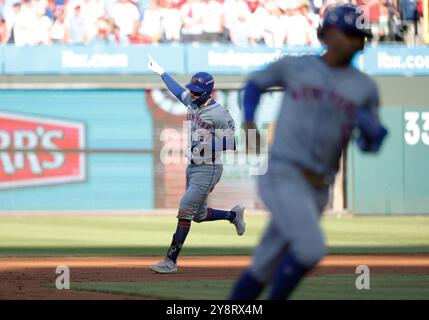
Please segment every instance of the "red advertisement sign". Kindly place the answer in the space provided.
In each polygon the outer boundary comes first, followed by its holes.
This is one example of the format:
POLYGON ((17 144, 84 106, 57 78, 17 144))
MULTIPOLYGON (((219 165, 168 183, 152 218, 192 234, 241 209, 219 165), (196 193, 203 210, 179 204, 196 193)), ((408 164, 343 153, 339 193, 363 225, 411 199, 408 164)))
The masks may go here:
POLYGON ((85 155, 82 151, 85 147, 85 129, 83 123, 42 117, 38 117, 0 112, 0 189, 30 186, 65 183, 85 180, 85 155))

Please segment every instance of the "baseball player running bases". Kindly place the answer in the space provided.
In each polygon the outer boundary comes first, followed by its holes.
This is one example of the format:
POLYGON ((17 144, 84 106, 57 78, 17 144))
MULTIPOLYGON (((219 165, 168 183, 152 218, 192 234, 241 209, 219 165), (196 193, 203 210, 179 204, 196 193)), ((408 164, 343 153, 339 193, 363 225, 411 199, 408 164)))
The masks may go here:
POLYGON ((370 77, 351 66, 352 57, 364 48, 365 40, 370 34, 368 30, 359 28, 357 8, 351 5, 331 7, 326 13, 318 35, 328 50, 321 56, 284 57, 262 70, 251 75, 245 86, 243 99, 246 129, 256 129, 253 119, 261 94, 270 87, 277 86, 284 88, 284 96, 276 127, 275 136, 270 152, 267 173, 258 179, 259 191, 262 199, 272 214, 270 222, 254 255, 251 266, 243 273, 236 283, 229 298, 233 300, 247 300, 257 298, 265 286, 270 286, 268 299, 276 300, 287 299, 300 281, 325 255, 325 239, 319 224, 319 218, 327 202, 329 189, 337 173, 342 152, 346 148, 355 126, 359 129, 358 145, 362 151, 377 152, 388 131, 380 124, 378 115, 379 97, 376 84, 370 77))
POLYGON ((223 151, 236 149, 234 133, 235 124, 228 110, 213 99, 212 94, 214 86, 214 78, 206 72, 199 72, 192 76, 191 80, 184 88, 178 83, 149 55, 148 68, 152 71, 160 75, 167 87, 188 109, 187 113, 188 127, 189 131, 187 157, 190 162, 186 169, 186 190, 180 202, 177 218, 178 224, 165 258, 157 264, 150 266, 151 270, 160 273, 174 273, 178 272, 177 259, 191 226, 191 221, 200 222, 223 220, 231 222, 235 227, 237 233, 240 237, 245 232, 244 207, 237 205, 230 210, 221 210, 207 207, 207 198, 221 178, 223 167, 220 157, 223 151))

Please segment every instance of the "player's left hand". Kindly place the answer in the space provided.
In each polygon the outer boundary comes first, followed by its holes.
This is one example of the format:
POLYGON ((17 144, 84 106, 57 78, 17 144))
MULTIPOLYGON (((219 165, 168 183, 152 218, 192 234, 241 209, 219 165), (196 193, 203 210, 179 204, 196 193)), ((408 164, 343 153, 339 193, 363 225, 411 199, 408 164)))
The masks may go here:
POLYGON ((163 68, 150 56, 152 55, 148 55, 148 58, 149 60, 147 65, 148 69, 160 75, 161 75, 165 72, 163 68))

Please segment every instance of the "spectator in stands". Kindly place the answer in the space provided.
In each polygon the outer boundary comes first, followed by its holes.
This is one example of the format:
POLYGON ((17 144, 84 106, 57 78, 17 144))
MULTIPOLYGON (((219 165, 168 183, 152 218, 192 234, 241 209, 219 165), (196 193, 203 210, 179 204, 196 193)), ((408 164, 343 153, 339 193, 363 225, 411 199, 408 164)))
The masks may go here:
POLYGON ((180 36, 182 24, 182 20, 180 10, 177 3, 172 0, 167 0, 165 3, 165 7, 162 12, 162 28, 164 31, 164 40, 167 42, 176 42, 180 41, 180 36))
POLYGON ((32 7, 37 16, 38 16, 40 12, 43 12, 43 14, 46 10, 47 5, 47 1, 45 0, 31 0, 32 7))
POLYGON ((112 27, 111 22, 107 16, 106 12, 104 9, 104 14, 98 17, 94 25, 95 31, 96 29, 95 36, 89 38, 88 40, 90 44, 96 44, 109 43, 109 35, 110 35, 112 31, 112 27))
POLYGON ((129 44, 129 40, 128 35, 124 35, 124 32, 122 32, 119 26, 115 25, 113 25, 112 32, 113 33, 109 34, 109 43, 114 44, 125 45, 129 44))
POLYGON ((55 13, 55 17, 50 30, 50 37, 52 44, 60 44, 64 43, 65 39, 65 13, 64 8, 65 7, 61 6, 56 9, 55 13))
POLYGON ((364 13, 369 23, 369 27, 373 36, 373 40, 376 44, 379 40, 380 36, 379 24, 380 12, 380 1, 378 0, 361 0, 357 2, 364 8, 364 13))
POLYGON ((202 42, 220 42, 224 31, 224 12, 223 5, 217 0, 202 0, 206 5, 206 11, 204 15, 210 19, 203 19, 203 25, 202 27, 203 31, 202 42))
POLYGON ((301 5, 299 10, 301 15, 306 18, 307 21, 309 26, 307 27, 309 28, 308 33, 309 44, 312 45, 316 45, 320 44, 320 43, 317 36, 317 29, 320 23, 320 20, 319 15, 315 14, 313 10, 312 12, 310 1, 308 0, 301 0, 301 5))
POLYGON ((417 25, 417 32, 419 36, 418 39, 418 43, 423 44, 424 42, 424 8, 423 10, 424 5, 423 0, 418 0, 417 13, 418 18, 417 25))
POLYGON ((203 20, 208 18, 204 15, 207 11, 207 7, 206 3, 201 0, 190 0, 182 5, 181 9, 182 23, 181 38, 183 42, 198 42, 202 40, 203 30, 203 20))
POLYGON ((4 22, 5 20, 4 21, 5 16, 5 0, 0 0, 0 18, 3 18, 4 22))
MULTIPOLYGON (((267 5, 265 1, 264 5, 257 2, 258 4, 253 12, 252 12, 254 4, 251 4, 251 14, 249 18, 249 26, 250 24, 249 33, 249 43, 253 45, 258 44, 264 44, 264 35, 266 31, 267 25, 271 18, 270 13, 267 9, 267 5)), ((249 6, 249 1, 248 4, 249 6)))
POLYGON ((251 27, 250 29, 249 23, 251 14, 248 5, 244 1, 240 0, 225 0, 224 4, 225 20, 225 28, 228 32, 232 44, 239 45, 245 45, 249 44, 249 38, 251 27))
POLYGON ((8 43, 14 44, 15 42, 15 26, 17 17, 21 10, 21 4, 20 2, 17 2, 13 3, 12 8, 9 12, 6 13, 6 24, 8 31, 8 43))
POLYGON ((118 2, 112 7, 111 11, 111 15, 113 22, 119 29, 121 33, 121 37, 119 38, 125 39, 133 30, 136 21, 140 20, 140 14, 139 10, 135 4, 129 0, 118 0, 118 2))
POLYGON ((37 19, 34 32, 34 44, 39 45, 48 45, 52 43, 50 35, 50 30, 52 25, 52 21, 49 17, 45 15, 45 7, 41 6, 39 6, 36 10, 37 16, 36 20, 37 19))
POLYGON ((105 45, 109 44, 109 29, 105 28, 101 28, 97 29, 97 34, 91 39, 90 44, 93 45, 105 45))
POLYGON ((311 0, 310 2, 311 6, 311 10, 316 14, 319 15, 320 12, 323 6, 324 2, 324 0, 311 0))
POLYGON ((0 44, 5 44, 7 43, 9 38, 9 34, 6 23, 5 19, 2 17, 0 17, 0 44))
POLYGON ((299 1, 293 1, 289 3, 289 7, 287 10, 288 14, 288 18, 286 24, 286 45, 297 46, 310 45, 312 40, 314 40, 314 35, 310 34, 313 32, 314 28, 307 17, 303 15, 301 11, 302 5, 299 1))
MULTIPOLYGON (((159 5, 157 0, 151 0, 149 7, 143 11, 142 22, 138 24, 141 25, 139 32, 147 39, 150 39, 150 42, 158 42, 161 40, 163 31, 162 28, 162 10, 159 5)), ((136 24, 132 27, 134 28, 136 24)))
POLYGON ((189 0, 169 0, 173 3, 173 7, 179 10, 180 10, 183 5, 184 4, 189 0))
POLYGON ((112 15, 112 9, 118 1, 119 0, 104 0, 104 7, 105 11, 110 18, 112 15))
POLYGON ((68 44, 77 45, 82 45, 88 43, 87 28, 86 20, 81 13, 81 5, 77 3, 74 7, 73 13, 69 13, 66 18, 65 27, 64 42, 68 44))
POLYGON ((83 0, 81 3, 81 14, 85 21, 86 27, 86 35, 89 41, 97 35, 98 31, 97 22, 99 18, 105 15, 105 10, 103 1, 99 0, 83 0))
POLYGON ((405 29, 404 39, 407 44, 415 44, 416 42, 417 31, 418 13, 417 9, 418 5, 417 0, 399 0, 399 9, 401 16, 405 29))
POLYGON ((141 22, 139 21, 138 20, 135 24, 133 31, 128 37, 131 44, 148 44, 152 43, 152 38, 146 35, 144 35, 140 32, 141 28, 141 22))
POLYGON ((380 41, 385 41, 389 39, 390 38, 389 21, 389 10, 387 6, 385 0, 380 6, 379 27, 379 37, 380 41))
POLYGON ((34 35, 35 27, 37 23, 37 18, 36 13, 32 5, 31 0, 23 0, 19 10, 16 14, 15 18, 14 29, 14 41, 17 46, 34 45, 34 35))
POLYGON ((402 29, 402 25, 399 12, 397 8, 397 0, 385 0, 385 6, 387 7, 388 11, 388 26, 389 32, 387 37, 386 38, 387 41, 403 41, 402 29))
POLYGON ((267 18, 265 25, 264 39, 264 43, 269 47, 280 47, 284 46, 285 42, 287 27, 288 25, 289 13, 288 9, 289 5, 287 1, 277 3, 271 2, 266 2, 266 7, 268 11, 269 16, 267 18))
POLYGON ((260 5, 260 1, 258 0, 244 0, 244 1, 247 5, 250 12, 250 13, 254 13, 260 5))
POLYGON ((95 26, 97 30, 97 35, 101 29, 102 30, 103 30, 109 34, 110 33, 111 33, 112 28, 112 24, 106 13, 106 11, 101 17, 100 15, 95 23, 95 26))
POLYGON ((45 13, 46 16, 50 18, 50 19, 52 23, 55 19, 55 12, 57 7, 54 0, 49 0, 47 3, 45 13))
POLYGON ((103 16, 98 18, 96 24, 95 22, 97 32, 96 33, 96 34, 93 38, 89 40, 91 45, 106 45, 110 43, 109 35, 111 30, 109 21, 105 19, 105 16, 103 16))
POLYGON ((270 47, 280 47, 284 45, 315 45, 319 43, 316 30, 326 7, 334 4, 350 2, 360 5, 367 5, 369 22, 376 42, 383 41, 403 41, 404 36, 408 44, 413 44, 421 41, 422 26, 418 22, 422 15, 422 0, 65 0, 0 0, 0 16, 4 18, 7 33, 0 40, 19 45, 28 45, 68 43, 79 44, 98 42, 128 43, 185 42, 222 42, 237 45, 264 44, 270 47), (139 30, 134 29, 141 24, 139 30), (77 8, 80 4, 80 14, 77 8))

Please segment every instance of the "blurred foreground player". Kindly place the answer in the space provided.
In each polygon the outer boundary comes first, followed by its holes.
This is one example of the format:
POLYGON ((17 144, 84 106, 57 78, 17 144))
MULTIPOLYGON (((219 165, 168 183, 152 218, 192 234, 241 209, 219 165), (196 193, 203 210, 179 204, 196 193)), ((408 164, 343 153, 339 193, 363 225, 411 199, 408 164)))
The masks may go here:
POLYGON ((214 87, 214 78, 206 72, 199 72, 195 74, 185 88, 180 85, 169 75, 149 56, 148 69, 160 75, 170 91, 188 108, 187 118, 190 122, 189 145, 187 156, 190 162, 186 170, 186 190, 180 202, 178 213, 178 225, 165 259, 149 268, 158 273, 176 273, 178 269, 176 261, 191 226, 191 221, 200 222, 219 220, 226 220, 234 224, 237 234, 241 236, 245 232, 244 207, 237 205, 230 210, 221 210, 207 207, 207 198, 221 178, 223 167, 220 158, 223 151, 236 149, 234 134, 235 124, 228 110, 213 99, 211 95, 214 87))
POLYGON ((259 178, 259 191, 262 199, 272 214, 270 222, 256 251, 251 265, 237 281, 229 298, 233 300, 256 299, 266 285, 270 285, 268 300, 282 300, 288 297, 305 274, 313 268, 325 255, 325 242, 319 223, 319 218, 327 202, 329 190, 338 170, 341 155, 348 143, 354 128, 359 128, 358 145, 362 151, 377 152, 387 132, 380 124, 378 116, 379 99, 377 86, 370 77, 351 66, 351 60, 358 51, 363 50, 366 38, 370 36, 369 31, 359 28, 357 8, 350 5, 329 8, 319 31, 320 38, 328 50, 321 56, 284 57, 263 70, 252 75, 245 86, 244 99, 245 125, 247 129, 256 129, 253 119, 261 94, 270 87, 279 86, 284 87, 284 96, 276 127, 274 141, 271 147, 267 173, 259 178))

